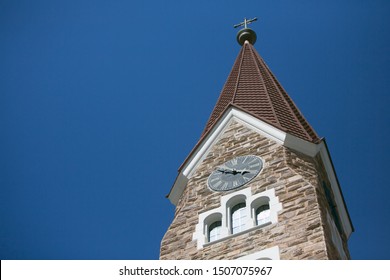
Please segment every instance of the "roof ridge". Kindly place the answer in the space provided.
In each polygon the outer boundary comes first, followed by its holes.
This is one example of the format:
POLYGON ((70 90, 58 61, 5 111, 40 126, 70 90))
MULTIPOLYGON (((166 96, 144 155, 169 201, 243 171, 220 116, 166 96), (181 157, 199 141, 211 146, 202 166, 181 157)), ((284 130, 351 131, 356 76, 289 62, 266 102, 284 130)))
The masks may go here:
MULTIPOLYGON (((265 94, 266 98, 267 98, 270 105, 270 107, 275 117, 275 119, 278 125, 281 126, 281 124, 278 118, 274 108, 272 105, 272 101, 270 96, 269 94, 265 94)), ((249 46, 250 52, 255 61, 256 61, 260 62, 257 53, 254 49, 253 45, 251 45, 247 40, 246 42, 249 46)), ((259 67, 256 67, 256 69, 258 73, 260 78, 263 82, 265 84, 264 78, 259 67)), ((268 93, 268 89, 265 87, 264 87, 266 92, 268 93)))
POLYGON ((241 68, 243 63, 245 52, 245 48, 242 48, 242 55, 241 55, 239 67, 236 81, 235 88, 233 94, 232 102, 233 104, 236 97, 237 92, 240 81, 241 73, 241 68))

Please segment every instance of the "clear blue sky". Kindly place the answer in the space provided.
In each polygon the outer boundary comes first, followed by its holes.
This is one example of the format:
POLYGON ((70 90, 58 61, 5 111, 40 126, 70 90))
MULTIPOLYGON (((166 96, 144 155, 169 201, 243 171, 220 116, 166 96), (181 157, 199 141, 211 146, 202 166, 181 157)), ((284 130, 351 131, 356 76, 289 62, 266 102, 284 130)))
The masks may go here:
POLYGON ((174 182, 178 168, 198 140, 240 48, 235 39, 236 30, 231 27, 245 18, 257 16, 260 20, 252 25, 259 37, 255 47, 319 135, 326 138, 355 230, 349 242, 352 259, 390 259, 389 155, 390 131, 389 125, 390 1, 328 1, 251 0, 243 1, 171 1, 1 0, 0 5, 0 259, 158 259, 161 239, 173 217, 174 208, 165 197, 174 182))

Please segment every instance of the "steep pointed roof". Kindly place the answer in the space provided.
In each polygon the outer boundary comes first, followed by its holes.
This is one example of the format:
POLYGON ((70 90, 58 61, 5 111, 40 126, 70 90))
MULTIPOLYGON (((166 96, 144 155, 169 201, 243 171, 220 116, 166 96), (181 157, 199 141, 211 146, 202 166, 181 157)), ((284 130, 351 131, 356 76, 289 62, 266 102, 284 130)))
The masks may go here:
POLYGON ((208 133, 219 118, 229 106, 233 105, 270 124, 284 131, 309 142, 316 142, 320 139, 316 133, 306 120, 292 100, 277 80, 250 42, 245 40, 221 93, 202 134, 202 138, 208 133))

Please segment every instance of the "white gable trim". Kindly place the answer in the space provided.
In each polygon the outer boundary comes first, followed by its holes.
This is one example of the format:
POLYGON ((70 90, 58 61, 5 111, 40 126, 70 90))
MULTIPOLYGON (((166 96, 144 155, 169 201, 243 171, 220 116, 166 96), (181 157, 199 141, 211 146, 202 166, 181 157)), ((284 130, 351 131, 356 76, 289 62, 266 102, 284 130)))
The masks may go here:
POLYGON ((268 138, 270 138, 281 144, 285 141, 286 133, 256 118, 238 109, 234 108, 228 109, 223 116, 214 127, 203 142, 194 153, 192 157, 188 162, 183 169, 183 175, 187 177, 191 177, 192 173, 196 168, 199 163, 203 160, 209 150, 222 134, 232 119, 236 120, 243 123, 268 138))
POLYGON ((304 154, 313 157, 320 153, 333 192, 343 228, 348 238, 353 231, 353 229, 341 192, 328 150, 324 140, 317 144, 306 141, 285 132, 267 123, 256 118, 245 112, 231 106, 224 114, 193 153, 181 170, 168 197, 173 204, 176 206, 180 198, 188 181, 199 164, 204 160, 212 146, 216 143, 230 123, 233 119, 252 129, 260 134, 281 144, 287 147, 304 154))
POLYGON ((171 202, 176 206, 178 202, 187 182, 196 168, 204 159, 213 145, 217 142, 219 138, 233 119, 247 126, 268 138, 273 140, 280 144, 284 143, 286 137, 286 133, 256 118, 245 112, 233 107, 232 107, 226 111, 206 137, 194 152, 182 169, 173 186, 168 196, 171 202))
POLYGON ((319 147, 320 155, 322 159, 328 178, 330 182, 331 188, 334 195, 336 205, 339 213, 342 226, 347 238, 347 240, 353 231, 353 228, 347 211, 346 206, 343 200, 343 197, 341 193, 341 189, 338 182, 335 171, 333 167, 331 159, 325 141, 321 141, 318 145, 319 147))

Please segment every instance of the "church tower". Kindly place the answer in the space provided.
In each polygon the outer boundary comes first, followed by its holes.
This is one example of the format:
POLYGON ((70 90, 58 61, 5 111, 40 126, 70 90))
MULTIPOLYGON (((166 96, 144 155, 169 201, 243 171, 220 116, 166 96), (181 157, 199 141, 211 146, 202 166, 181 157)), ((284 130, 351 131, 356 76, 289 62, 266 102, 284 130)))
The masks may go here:
POLYGON ((318 136, 272 73, 254 47, 256 33, 246 25, 256 19, 246 20, 237 26, 245 26, 237 35, 237 40, 242 47, 201 136, 198 142, 180 167, 178 176, 168 195, 169 200, 176 206, 174 218, 161 243, 160 259, 350 259, 347 242, 353 228, 325 140, 318 136))

